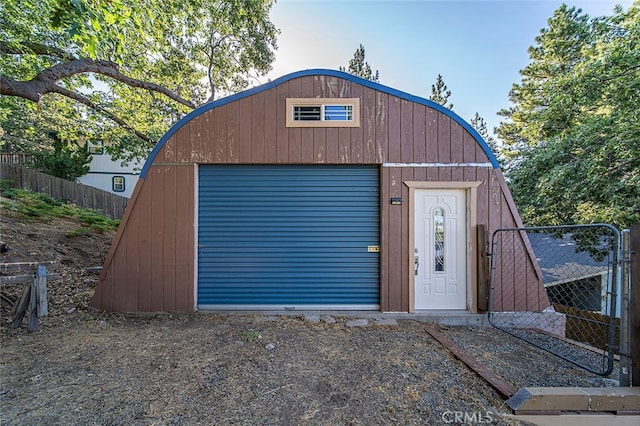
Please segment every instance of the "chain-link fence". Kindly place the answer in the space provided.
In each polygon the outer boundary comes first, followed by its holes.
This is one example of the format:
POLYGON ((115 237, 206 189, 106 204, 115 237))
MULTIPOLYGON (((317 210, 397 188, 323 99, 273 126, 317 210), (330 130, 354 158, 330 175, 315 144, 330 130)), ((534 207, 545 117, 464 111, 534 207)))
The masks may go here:
POLYGON ((492 238, 489 307, 489 322, 496 327, 598 375, 609 375, 613 370, 615 353, 619 346, 620 300, 616 293, 618 282, 618 263, 620 235, 617 229, 609 225, 577 225, 573 226, 502 229, 495 231, 492 238), (506 277, 530 277, 512 284, 515 288, 513 297, 517 300, 519 294, 525 295, 536 294, 539 304, 533 309, 527 309, 516 303, 511 306, 503 302, 504 292, 500 288, 506 277), (535 262, 526 263, 504 253, 513 253, 515 244, 520 244, 535 262))

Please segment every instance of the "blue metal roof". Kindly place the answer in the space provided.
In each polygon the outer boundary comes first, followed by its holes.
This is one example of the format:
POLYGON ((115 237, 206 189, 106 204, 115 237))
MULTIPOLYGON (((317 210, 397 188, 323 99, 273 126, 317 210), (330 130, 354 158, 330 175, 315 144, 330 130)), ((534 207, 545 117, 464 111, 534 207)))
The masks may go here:
POLYGON ((417 96, 368 80, 340 71, 325 69, 309 69, 288 74, 265 84, 247 90, 203 105, 197 108, 173 125, 165 135, 158 142, 149 156, 141 172, 140 178, 145 177, 156 155, 171 136, 189 121, 210 110, 218 107, 273 88, 290 80, 307 76, 323 76, 338 77, 355 83, 396 97, 427 106, 444 114, 459 124, 473 136, 486 154, 494 168, 499 168, 499 163, 487 144, 474 128, 457 114, 441 105, 425 98, 417 96))

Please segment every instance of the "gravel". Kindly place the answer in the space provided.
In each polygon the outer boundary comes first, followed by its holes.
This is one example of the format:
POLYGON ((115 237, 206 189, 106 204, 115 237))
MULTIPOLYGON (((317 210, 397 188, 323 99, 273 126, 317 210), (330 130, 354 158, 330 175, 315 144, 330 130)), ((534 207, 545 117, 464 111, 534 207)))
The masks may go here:
MULTIPOLYGON (((615 363, 613 372, 610 376, 602 377, 580 368, 551 354, 497 329, 448 328, 442 332, 466 351, 484 364, 492 371, 518 388, 523 387, 593 387, 618 386, 619 364, 615 363)), ((576 356, 581 356, 584 351, 576 349, 576 356)), ((565 349, 565 355, 572 355, 565 349)))

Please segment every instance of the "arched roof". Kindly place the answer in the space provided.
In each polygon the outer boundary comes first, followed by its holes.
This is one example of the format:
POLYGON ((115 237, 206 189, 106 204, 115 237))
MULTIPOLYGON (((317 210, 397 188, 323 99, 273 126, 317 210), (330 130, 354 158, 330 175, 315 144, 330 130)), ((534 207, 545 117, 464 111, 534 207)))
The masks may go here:
POLYGON ((157 154, 173 134, 189 121, 210 110, 255 94, 272 89, 290 80, 307 76, 323 76, 338 77, 352 82, 408 101, 427 106, 444 114, 460 125, 471 134, 484 151, 494 168, 499 168, 499 163, 488 145, 472 126, 453 111, 428 99, 417 96, 368 80, 340 71, 325 69, 311 69, 291 73, 272 81, 236 94, 205 104, 197 108, 173 125, 165 135, 158 142, 150 154, 141 172, 140 178, 145 177, 157 154))

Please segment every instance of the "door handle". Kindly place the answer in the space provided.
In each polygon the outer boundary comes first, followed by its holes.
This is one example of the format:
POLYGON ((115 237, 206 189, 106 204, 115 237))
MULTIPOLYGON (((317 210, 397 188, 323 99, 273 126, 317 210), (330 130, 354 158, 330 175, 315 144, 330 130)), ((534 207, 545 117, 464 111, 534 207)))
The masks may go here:
POLYGON ((414 272, 416 276, 418 275, 419 265, 419 261, 418 250, 416 247, 415 251, 414 262, 414 272))

